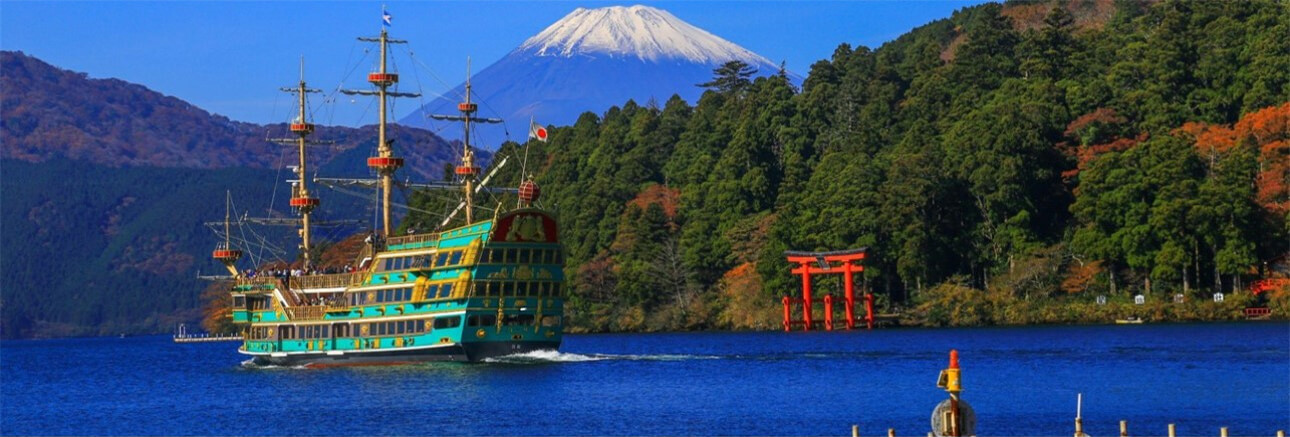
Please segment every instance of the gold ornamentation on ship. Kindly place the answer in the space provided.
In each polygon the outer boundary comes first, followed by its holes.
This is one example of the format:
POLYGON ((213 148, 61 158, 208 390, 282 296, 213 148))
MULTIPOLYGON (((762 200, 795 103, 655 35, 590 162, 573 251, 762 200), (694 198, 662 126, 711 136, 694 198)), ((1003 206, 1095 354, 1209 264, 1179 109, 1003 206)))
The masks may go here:
POLYGON ((506 237, 506 241, 545 241, 546 239, 543 218, 539 215, 519 215, 514 218, 506 237))
POLYGON ((519 280, 529 280, 533 278, 533 271, 529 266, 525 265, 521 265, 516 268, 515 274, 515 278, 519 280))
POLYGON ((488 275, 487 278, 490 279, 510 279, 510 270, 507 268, 502 268, 497 271, 488 275))

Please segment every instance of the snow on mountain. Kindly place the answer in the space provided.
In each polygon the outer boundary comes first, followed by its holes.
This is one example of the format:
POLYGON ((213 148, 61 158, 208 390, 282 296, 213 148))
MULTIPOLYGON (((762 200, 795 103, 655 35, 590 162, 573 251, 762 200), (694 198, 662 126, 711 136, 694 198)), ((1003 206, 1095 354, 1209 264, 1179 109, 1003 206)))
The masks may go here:
MULTIPOLYGON (((714 69, 731 60, 740 60, 758 69, 758 76, 774 75, 780 67, 764 57, 687 23, 665 11, 646 6, 577 9, 528 40, 501 59, 477 73, 472 79, 473 100, 480 103, 480 117, 500 117, 506 121, 506 131, 520 135, 527 132, 530 118, 542 124, 570 125, 584 112, 600 114, 612 106, 620 106, 632 99, 642 106, 652 100, 661 105, 675 94, 694 105, 703 91, 697 84, 712 80, 714 69)), ((429 129, 447 139, 460 139, 460 128, 426 120, 427 114, 453 114, 464 91, 464 83, 443 94, 449 96, 434 100, 401 119, 401 124, 429 129)), ((497 142, 481 137, 483 147, 495 147, 497 142)), ((794 81, 801 80, 790 74, 794 81)))
POLYGON ((539 56, 555 56, 570 57, 581 54, 603 53, 618 56, 634 57, 655 62, 666 59, 683 60, 708 64, 718 64, 737 59, 753 64, 774 65, 770 60, 681 20, 666 11, 641 5, 628 7, 620 6, 591 9, 579 8, 523 43, 518 50, 532 52, 539 56))

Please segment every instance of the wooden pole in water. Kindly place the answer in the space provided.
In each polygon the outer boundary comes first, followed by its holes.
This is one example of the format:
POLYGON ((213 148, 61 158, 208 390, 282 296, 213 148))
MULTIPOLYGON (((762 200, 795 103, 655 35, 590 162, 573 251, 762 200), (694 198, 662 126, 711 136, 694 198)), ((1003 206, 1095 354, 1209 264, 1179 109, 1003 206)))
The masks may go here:
POLYGON ((1276 434, 1277 436, 1278 437, 1285 437, 1285 431, 1283 430, 1278 430, 1276 434))
POLYGON ((1220 437, 1228 437, 1228 427, 1221 427, 1220 430, 1220 437))
POLYGON ((1168 425, 1168 431, 1167 433, 1168 437, 1176 437, 1176 429, 1175 424, 1171 423, 1169 424, 1168 425))
POLYGON ((1128 437, 1127 425, 1127 421, 1126 420, 1122 420, 1118 423, 1120 423, 1120 436, 1123 437, 1128 437))
POLYGON ((859 425, 852 425, 851 432, 852 430, 852 437, 859 437, 858 426, 859 425))
POLYGON ((895 437, 896 434, 895 433, 894 428, 889 428, 887 433, 888 437, 895 437))

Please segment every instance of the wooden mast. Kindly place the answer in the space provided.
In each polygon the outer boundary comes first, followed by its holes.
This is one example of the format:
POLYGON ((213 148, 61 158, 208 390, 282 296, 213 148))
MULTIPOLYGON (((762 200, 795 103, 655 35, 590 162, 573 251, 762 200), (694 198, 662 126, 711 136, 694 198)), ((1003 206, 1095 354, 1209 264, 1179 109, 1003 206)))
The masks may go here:
POLYGON ((420 93, 410 93, 391 91, 387 89, 399 82, 398 74, 389 72, 388 65, 389 44, 405 44, 408 41, 389 38, 387 29, 382 28, 379 38, 359 37, 358 40, 366 42, 379 43, 380 61, 377 71, 368 74, 367 80, 377 88, 375 91, 365 90, 339 90, 343 93, 351 95, 363 95, 376 96, 378 100, 378 145, 377 156, 367 158, 367 165, 378 173, 381 193, 381 235, 389 236, 392 228, 391 205, 391 195, 393 184, 393 173, 405 164, 403 158, 393 156, 392 148, 393 140, 388 138, 387 125, 388 97, 418 97, 420 93))
POLYGON ((281 91, 297 94, 298 115, 289 123, 289 130, 294 134, 294 138, 273 138, 268 141, 286 145, 295 145, 298 150, 298 164, 295 170, 299 180, 293 183, 290 204, 291 208, 297 208, 301 215, 301 229, 298 231, 302 239, 301 245, 303 264, 303 268, 307 269, 312 266, 311 251, 311 212, 320 205, 320 199, 311 195, 308 188, 307 153, 307 145, 329 144, 331 142, 313 141, 306 138, 315 131, 315 124, 308 122, 307 93, 321 93, 321 90, 308 88, 304 76, 304 61, 302 56, 300 63, 300 78, 297 87, 281 87, 281 91))

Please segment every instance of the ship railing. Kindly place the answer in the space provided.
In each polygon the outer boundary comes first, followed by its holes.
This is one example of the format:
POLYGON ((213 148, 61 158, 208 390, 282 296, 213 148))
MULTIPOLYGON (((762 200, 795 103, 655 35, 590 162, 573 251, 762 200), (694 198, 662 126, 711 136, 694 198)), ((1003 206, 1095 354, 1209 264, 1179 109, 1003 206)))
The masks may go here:
POLYGON ((281 286, 279 279, 271 276, 261 276, 253 277, 239 276, 236 281, 236 286, 241 287, 249 287, 253 290, 257 289, 262 290, 270 289, 281 286))
POLYGON ((421 234, 416 234, 400 236, 388 237, 385 242, 387 248, 408 248, 409 246, 424 247, 429 243, 436 242, 439 238, 439 233, 423 233, 421 234))
POLYGON ((321 305, 312 305, 310 306, 306 306, 290 307, 284 308, 290 320, 298 320, 305 321, 322 319, 326 311, 326 307, 321 305))
POLYGON ((340 273, 336 274, 309 275, 296 277, 292 277, 290 281, 291 286, 296 289, 308 289, 344 287, 354 285, 361 275, 357 273, 340 273))
POLYGON ((330 300, 324 303, 325 308, 325 312, 347 312, 352 310, 354 308, 349 303, 341 299, 333 299, 335 300, 330 300))

